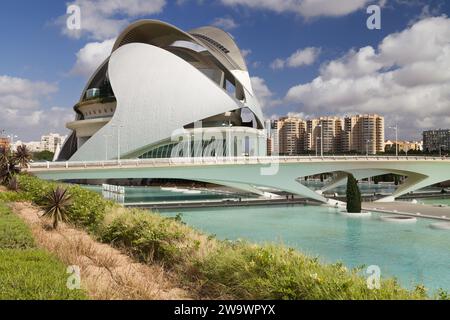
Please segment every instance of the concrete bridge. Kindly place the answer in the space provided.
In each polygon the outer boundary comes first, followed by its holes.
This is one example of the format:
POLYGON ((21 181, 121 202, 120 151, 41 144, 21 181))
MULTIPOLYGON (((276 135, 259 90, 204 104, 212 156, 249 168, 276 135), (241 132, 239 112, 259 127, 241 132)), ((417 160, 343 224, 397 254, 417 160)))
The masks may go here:
POLYGON ((450 180, 450 159, 437 157, 391 157, 371 156, 367 157, 357 156, 333 156, 331 157, 248 157, 226 158, 181 158, 159 159, 143 159, 116 161, 74 162, 58 162, 36 163, 31 164, 27 171, 41 178, 49 180, 94 179, 158 178, 165 179, 182 179, 213 183, 269 197, 274 195, 264 192, 261 188, 270 188, 298 195, 325 203, 332 202, 323 196, 324 192, 346 183, 348 173, 353 174, 357 180, 392 173, 408 177, 391 196, 378 201, 385 202, 392 202, 398 197, 434 184, 450 180), (335 173, 335 179, 318 192, 310 189, 299 182, 302 177, 316 175, 325 173, 335 173))

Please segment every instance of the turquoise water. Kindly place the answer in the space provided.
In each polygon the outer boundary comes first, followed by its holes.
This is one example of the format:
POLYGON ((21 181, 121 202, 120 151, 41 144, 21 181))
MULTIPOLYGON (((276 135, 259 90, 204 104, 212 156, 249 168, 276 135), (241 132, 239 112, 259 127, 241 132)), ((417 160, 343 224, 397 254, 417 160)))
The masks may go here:
POLYGON ((437 221, 421 219, 415 224, 401 224, 382 222, 377 214, 369 218, 349 218, 338 213, 335 209, 316 206, 271 206, 269 207, 222 208, 213 209, 179 210, 175 212, 162 212, 163 215, 172 216, 178 213, 183 213, 183 220, 188 224, 209 234, 215 234, 220 239, 245 239, 255 242, 281 242, 310 255, 319 257, 323 262, 333 263, 339 261, 350 267, 377 265, 381 268, 382 276, 387 277, 395 276, 405 286, 411 288, 417 284, 423 284, 432 291, 442 288, 450 291, 450 231, 436 230, 429 228, 429 224, 437 221))
MULTIPOLYGON (((366 194, 371 194, 375 193, 380 194, 391 194, 399 187, 392 183, 382 183, 376 184, 372 182, 371 183, 365 182, 359 182, 359 186, 361 193, 366 194)), ((301 181, 301 183, 314 190, 320 189, 329 182, 311 181, 301 181)), ((333 189, 328 192, 337 193, 340 195, 346 195, 346 185, 344 184, 333 189)), ((442 188, 430 186, 419 190, 422 192, 440 192, 442 188)))
MULTIPOLYGON (((170 190, 158 187, 125 187, 125 195, 120 195, 109 193, 103 193, 103 197, 107 198, 111 197, 112 199, 122 203, 137 203, 160 202, 181 201, 212 200, 234 198, 238 198, 240 194, 230 193, 225 193, 201 190, 189 190, 181 188, 177 189, 170 189, 170 190)), ((102 186, 83 186, 86 188, 96 192, 102 194, 102 186)))
MULTIPOLYGON (((388 193, 390 194, 394 192, 397 187, 392 183, 382 183, 378 184, 370 183, 363 183, 359 182, 359 188, 363 194, 369 194, 378 193, 384 194, 388 193)), ((314 190, 318 190, 328 183, 326 181, 325 183, 318 181, 302 181, 301 183, 310 188, 314 190)), ((346 191, 346 184, 334 188, 328 192, 337 193, 340 195, 345 195, 346 191)))

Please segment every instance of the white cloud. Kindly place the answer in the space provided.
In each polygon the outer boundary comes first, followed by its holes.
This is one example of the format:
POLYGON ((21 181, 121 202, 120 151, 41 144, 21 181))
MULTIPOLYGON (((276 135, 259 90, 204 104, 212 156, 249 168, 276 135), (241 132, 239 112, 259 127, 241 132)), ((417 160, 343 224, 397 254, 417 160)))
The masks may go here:
POLYGON ((70 37, 79 38, 85 35, 94 40, 102 40, 109 39, 118 35, 122 29, 129 24, 131 19, 148 15, 157 14, 161 12, 166 4, 166 0, 76 0, 68 3, 68 5, 76 5, 80 7, 81 11, 81 30, 69 30, 66 26, 67 15, 62 16, 58 19, 58 23, 62 26, 62 33, 70 37))
POLYGON ((260 104, 263 109, 272 107, 277 105, 281 103, 282 102, 274 98, 274 93, 270 90, 265 81, 263 78, 258 77, 254 76, 256 77, 251 77, 251 81, 254 92, 260 104))
POLYGON ((76 53, 77 60, 74 66, 71 71, 71 74, 78 75, 82 76, 87 78, 91 76, 94 72, 100 65, 110 54, 114 45, 115 39, 111 39, 101 42, 94 42, 86 44, 83 48, 79 50, 77 54, 76 53))
POLYGON ((357 77, 372 73, 380 69, 384 65, 378 61, 374 47, 368 46, 359 49, 358 51, 350 50, 346 55, 323 66, 321 70, 321 74, 324 79, 341 78, 348 78, 357 77))
POLYGON ((4 75, 0 75, 0 108, 2 111, 0 115, 1 130, 11 133, 19 135, 19 139, 25 140, 35 138, 41 134, 52 130, 56 131, 63 132, 68 115, 72 117, 71 113, 60 108, 52 108, 45 110, 42 106, 48 99, 51 94, 55 93, 58 89, 56 85, 49 83, 40 81, 36 81, 4 75))
POLYGON ((246 58, 252 53, 252 50, 250 49, 242 49, 241 52, 243 57, 246 58))
POLYGON ((38 106, 38 102, 37 98, 45 97, 57 90, 56 86, 45 82, 35 82, 25 79, 12 77, 4 75, 0 77, 0 104, 2 112, 8 112, 12 110, 28 110, 38 106))
POLYGON ((348 0, 344 1, 328 0, 302 0, 300 6, 300 11, 302 15, 306 17, 327 16, 343 16, 368 6, 370 2, 374 2, 371 0, 348 0))
POLYGON ((230 30, 236 29, 238 26, 238 25, 234 20, 234 19, 228 17, 224 18, 222 17, 220 18, 216 18, 212 23, 212 25, 227 31, 230 30))
POLYGON ((351 13, 363 8, 373 1, 371 0, 347 0, 343 1, 331 0, 220 0, 224 5, 235 6, 239 5, 257 9, 261 9, 270 10, 278 13, 287 12, 293 12, 308 18, 322 16, 343 16, 351 13))
POLYGON ((271 63, 271 68, 275 70, 282 69, 285 67, 295 68, 298 67, 310 65, 314 63, 320 55, 321 49, 313 47, 309 47, 304 49, 299 49, 288 58, 284 60, 285 59, 278 58, 271 63))
POLYGON ((345 56, 330 62, 322 67, 319 76, 309 83, 294 86, 288 92, 285 98, 286 102, 303 104, 302 111, 309 113, 330 114, 373 112, 385 114, 389 123, 398 118, 405 136, 419 137, 422 129, 430 127, 450 127, 450 41, 450 19, 446 17, 436 17, 422 20, 405 30, 388 36, 379 44, 378 48, 366 47, 348 52, 345 56))
POLYGON ((283 69, 285 66, 285 60, 278 58, 276 59, 271 63, 270 67, 275 70, 283 69))

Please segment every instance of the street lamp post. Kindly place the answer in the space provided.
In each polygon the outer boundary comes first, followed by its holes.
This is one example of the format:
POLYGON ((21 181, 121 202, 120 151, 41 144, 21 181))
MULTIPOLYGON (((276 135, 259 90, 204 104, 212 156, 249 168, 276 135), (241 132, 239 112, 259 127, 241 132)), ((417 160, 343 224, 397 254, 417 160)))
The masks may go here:
POLYGON ((396 123, 397 124, 393 127, 388 127, 391 129, 395 130, 396 138, 395 137, 396 153, 397 158, 399 154, 398 137, 398 124, 396 123))
POLYGON ((11 147, 11 151, 12 150, 14 143, 14 139, 17 138, 18 138, 18 136, 13 134, 11 134, 7 136, 10 140, 11 147))
POLYGON ((112 125, 112 127, 117 127, 117 161, 120 162, 120 157, 121 153, 120 146, 120 129, 124 127, 124 126, 119 123, 117 124, 112 125))
POLYGON ((320 138, 321 137, 316 137, 316 145, 315 149, 316 153, 316 157, 318 157, 318 142, 320 138))
MULTIPOLYGON (((321 155, 322 159, 324 155, 323 140, 323 124, 319 124, 318 127, 320 127, 321 133, 320 139, 321 153, 321 155)), ((317 150, 317 147, 316 148, 317 150)))
POLYGON ((372 140, 367 140, 366 143, 366 155, 368 158, 369 154, 369 145, 371 141, 372 143, 372 140))
POLYGON ((440 145, 439 150, 439 156, 442 157, 442 153, 443 147, 448 147, 445 145, 440 145))
POLYGON ((108 161, 108 138, 112 136, 110 135, 105 134, 104 136, 105 140, 105 160, 108 161))

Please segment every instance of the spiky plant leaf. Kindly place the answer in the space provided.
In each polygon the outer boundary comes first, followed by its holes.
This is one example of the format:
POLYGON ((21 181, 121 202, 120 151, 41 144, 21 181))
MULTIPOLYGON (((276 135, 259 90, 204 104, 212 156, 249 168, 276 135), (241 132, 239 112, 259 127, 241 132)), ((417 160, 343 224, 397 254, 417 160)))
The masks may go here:
POLYGON ((42 215, 50 218, 53 222, 53 228, 57 229, 60 222, 68 221, 67 210, 71 203, 71 197, 68 193, 67 190, 59 186, 57 188, 51 191, 49 195, 47 195, 46 199, 46 203, 44 207, 45 211, 46 212, 42 215))

